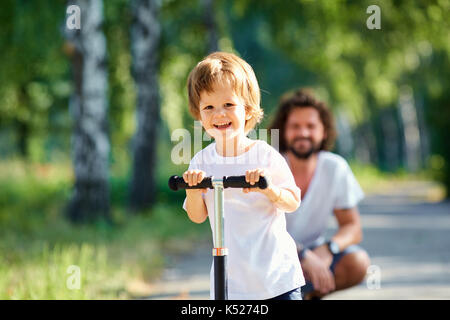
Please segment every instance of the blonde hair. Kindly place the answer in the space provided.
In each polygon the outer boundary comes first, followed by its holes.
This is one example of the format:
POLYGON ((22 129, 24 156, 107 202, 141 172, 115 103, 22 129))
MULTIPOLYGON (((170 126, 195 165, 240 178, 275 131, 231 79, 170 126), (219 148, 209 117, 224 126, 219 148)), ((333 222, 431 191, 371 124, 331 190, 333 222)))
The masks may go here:
POLYGON ((255 75, 253 70, 249 64, 234 54, 223 52, 215 52, 210 54, 197 64, 197 66, 190 72, 187 83, 189 102, 189 110, 195 119, 200 119, 200 112, 199 107, 200 95, 203 91, 212 92, 215 84, 226 81, 230 84, 235 94, 239 96, 244 101, 246 112, 252 117, 245 122, 245 132, 247 133, 254 128, 256 124, 260 122, 263 116, 263 111, 260 106, 260 89, 255 75))

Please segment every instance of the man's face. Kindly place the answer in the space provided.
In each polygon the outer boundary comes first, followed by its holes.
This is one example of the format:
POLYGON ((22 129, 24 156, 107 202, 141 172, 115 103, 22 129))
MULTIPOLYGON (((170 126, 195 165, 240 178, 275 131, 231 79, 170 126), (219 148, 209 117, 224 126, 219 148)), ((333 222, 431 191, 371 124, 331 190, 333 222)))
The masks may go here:
POLYGON ((314 153, 318 152, 325 137, 325 130, 318 111, 311 107, 297 107, 292 110, 288 116, 285 131, 285 139, 288 151, 291 151, 298 159, 307 159, 314 153))

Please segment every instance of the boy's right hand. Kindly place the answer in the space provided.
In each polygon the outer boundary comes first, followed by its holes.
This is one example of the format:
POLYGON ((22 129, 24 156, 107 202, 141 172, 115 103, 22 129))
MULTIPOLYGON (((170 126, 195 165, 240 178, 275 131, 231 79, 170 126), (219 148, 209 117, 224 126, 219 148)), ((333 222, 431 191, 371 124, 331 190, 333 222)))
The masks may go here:
MULTIPOLYGON (((203 180, 206 175, 204 171, 196 169, 191 169, 183 173, 183 178, 186 183, 190 186, 194 186, 198 184, 203 180)), ((198 194, 205 193, 207 192, 207 188, 203 188, 205 189, 186 189, 186 191, 187 195, 192 194, 198 194)))

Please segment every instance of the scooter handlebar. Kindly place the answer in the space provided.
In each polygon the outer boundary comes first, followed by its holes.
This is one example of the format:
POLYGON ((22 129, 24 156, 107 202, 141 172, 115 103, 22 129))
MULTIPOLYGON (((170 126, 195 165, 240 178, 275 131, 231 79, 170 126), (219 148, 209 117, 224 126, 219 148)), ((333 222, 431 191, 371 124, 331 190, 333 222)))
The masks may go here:
MULTIPOLYGON (((223 184, 224 188, 259 188, 263 189, 267 188, 268 183, 265 177, 260 177, 258 182, 253 185, 247 183, 245 179, 245 175, 240 176, 223 176, 223 184)), ((198 184, 194 186, 190 186, 184 181, 183 177, 180 177, 175 175, 170 177, 168 182, 170 190, 176 191, 180 189, 196 189, 213 188, 212 181, 213 177, 206 177, 198 184)))

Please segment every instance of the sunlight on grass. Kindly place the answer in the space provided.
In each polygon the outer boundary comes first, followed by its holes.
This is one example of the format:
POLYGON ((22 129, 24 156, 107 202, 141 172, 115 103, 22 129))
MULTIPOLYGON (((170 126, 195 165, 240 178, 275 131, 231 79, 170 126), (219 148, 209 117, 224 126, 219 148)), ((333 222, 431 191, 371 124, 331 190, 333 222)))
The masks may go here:
POLYGON ((414 181, 425 181, 430 182, 430 186, 426 189, 426 194, 419 195, 430 202, 438 202, 444 200, 446 195, 446 191, 444 185, 438 182, 432 180, 432 175, 428 170, 423 170, 416 173, 408 173, 402 169, 395 172, 383 172, 374 166, 372 165, 364 165, 360 163, 351 162, 350 166, 357 180, 366 194, 375 193, 389 193, 408 186, 414 181))
POLYGON ((181 207, 181 202, 177 200, 173 203, 161 202, 150 211, 139 214, 129 214, 126 209, 126 177, 113 177, 111 181, 116 197, 112 211, 114 225, 99 223, 88 225, 72 225, 63 216, 64 207, 69 198, 73 179, 70 163, 62 164, 32 164, 17 160, 0 161, 0 275, 0 299, 126 299, 145 296, 150 282, 159 276, 165 264, 165 256, 167 252, 174 253, 192 249, 198 239, 204 236, 209 226, 205 224, 199 226, 190 222, 181 207), (71 289, 66 285, 71 276, 69 266, 78 266, 80 271, 80 289, 71 289))

